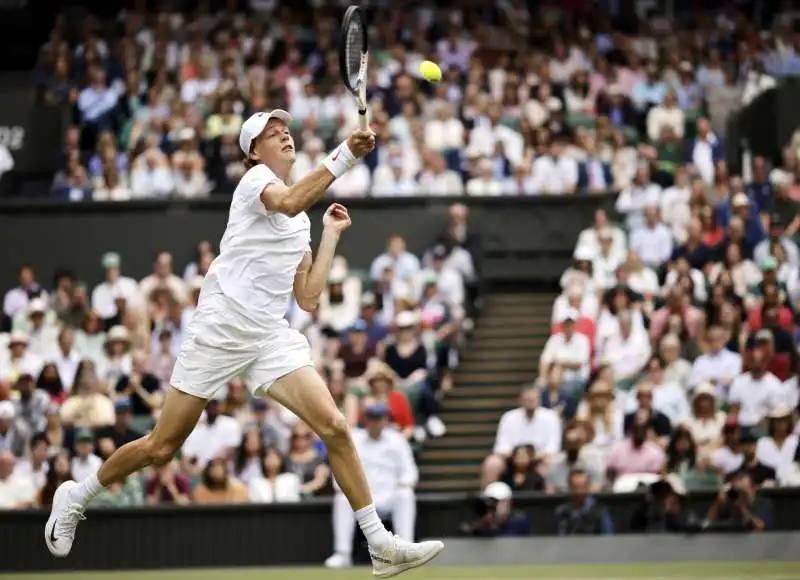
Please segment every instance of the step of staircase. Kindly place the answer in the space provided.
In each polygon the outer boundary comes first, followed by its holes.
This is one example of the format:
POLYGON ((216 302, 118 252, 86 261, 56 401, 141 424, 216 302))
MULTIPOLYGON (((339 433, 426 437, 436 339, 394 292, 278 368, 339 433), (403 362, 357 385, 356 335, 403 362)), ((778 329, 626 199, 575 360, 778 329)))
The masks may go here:
POLYGON ((519 305, 523 304, 530 305, 538 305, 551 308, 556 297, 556 295, 548 293, 502 293, 504 294, 493 293, 486 297, 485 302, 487 309, 495 305, 519 305))
POLYGON ((454 434, 452 431, 448 430, 447 436, 439 438, 431 438, 425 441, 424 449, 426 453, 430 450, 456 449, 477 448, 490 448, 494 443, 494 433, 479 436, 454 434))
POLYGON ((491 398, 516 399, 520 393, 520 386, 516 385, 510 386, 493 384, 484 386, 466 386, 458 385, 446 395, 448 399, 470 398, 475 399, 491 398))
POLYGON ((440 479, 444 476, 452 476, 456 475, 463 476, 479 476, 481 467, 480 464, 446 465, 430 464, 431 465, 424 464, 419 466, 419 471, 422 476, 432 476, 440 479))
POLYGON ((531 357, 520 357, 520 358, 508 360, 464 360, 459 367, 459 371, 466 373, 475 372, 489 372, 536 371, 538 368, 538 360, 531 357))
MULTIPOLYGON (((493 443, 496 433, 497 427, 497 423, 488 422, 480 423, 474 423, 468 422, 455 422, 447 424, 447 433, 446 437, 437 440, 440 445, 451 438, 459 438, 464 435, 483 435, 489 437, 493 443)), ((427 447, 428 442, 425 443, 427 447)))
POLYGON ((423 450, 421 457, 422 463, 435 462, 440 465, 447 463, 453 463, 462 464, 470 461, 475 462, 483 461, 487 454, 486 450, 482 449, 461 449, 457 450, 449 449, 443 449, 439 450, 423 450))
POLYGON ((449 411, 472 410, 480 410, 505 412, 517 404, 517 397, 485 398, 475 399, 465 398, 454 398, 446 402, 443 408, 449 411))
POLYGON ((417 487, 417 492, 476 492, 477 480, 471 477, 463 478, 456 476, 457 477, 439 480, 424 480, 419 483, 417 487))

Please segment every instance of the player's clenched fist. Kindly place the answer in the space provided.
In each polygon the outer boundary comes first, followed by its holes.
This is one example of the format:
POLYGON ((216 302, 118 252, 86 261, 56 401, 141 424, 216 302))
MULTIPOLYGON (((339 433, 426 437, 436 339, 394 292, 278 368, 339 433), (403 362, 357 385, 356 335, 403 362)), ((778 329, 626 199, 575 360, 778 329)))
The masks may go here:
POLYGON ((347 142, 348 147, 355 157, 360 158, 365 156, 374 149, 376 144, 375 135, 371 130, 362 131, 357 129, 348 139, 347 142))
POLYGON ((352 223, 347 209, 342 205, 334 202, 326 211, 323 217, 323 225, 326 229, 330 229, 338 233, 340 233, 349 228, 352 223))

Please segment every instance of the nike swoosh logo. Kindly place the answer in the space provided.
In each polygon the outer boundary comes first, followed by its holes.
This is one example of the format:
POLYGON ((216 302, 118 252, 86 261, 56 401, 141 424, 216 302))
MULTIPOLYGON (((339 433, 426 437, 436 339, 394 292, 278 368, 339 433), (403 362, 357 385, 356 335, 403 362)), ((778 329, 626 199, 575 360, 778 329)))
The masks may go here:
POLYGON ((50 536, 50 540, 54 545, 57 541, 55 534, 55 528, 57 524, 57 519, 53 522, 53 526, 51 529, 50 536))
POLYGON ((332 161, 336 161, 338 158, 340 151, 340 149, 337 149, 335 153, 331 158, 332 161))

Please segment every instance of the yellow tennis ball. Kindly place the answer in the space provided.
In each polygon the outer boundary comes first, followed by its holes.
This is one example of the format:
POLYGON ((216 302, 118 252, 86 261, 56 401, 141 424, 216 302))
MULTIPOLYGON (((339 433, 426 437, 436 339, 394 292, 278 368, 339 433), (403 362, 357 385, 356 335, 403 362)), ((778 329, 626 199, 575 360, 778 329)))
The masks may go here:
POLYGON ((429 60, 424 60, 420 65, 419 69, 421 74, 424 79, 430 82, 437 82, 441 80, 442 76, 442 72, 440 68, 436 63, 429 60))

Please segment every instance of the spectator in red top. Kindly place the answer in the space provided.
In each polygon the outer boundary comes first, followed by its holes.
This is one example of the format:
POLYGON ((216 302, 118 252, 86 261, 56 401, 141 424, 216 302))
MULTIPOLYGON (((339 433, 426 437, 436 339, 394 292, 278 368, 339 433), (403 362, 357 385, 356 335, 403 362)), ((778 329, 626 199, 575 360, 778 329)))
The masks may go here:
POLYGON ((780 290, 776 284, 765 284, 763 288, 763 296, 762 305, 752 310, 748 316, 747 321, 748 330, 751 332, 757 331, 767 326, 766 319, 769 316, 773 325, 786 331, 793 334, 794 330, 794 317, 791 310, 781 302, 780 290))
POLYGON ((562 319, 552 327, 551 334, 554 335, 564 332, 564 324, 568 319, 574 323, 573 328, 574 332, 585 335, 589 340, 594 350, 595 334, 596 328, 593 320, 585 316, 578 310, 574 308, 569 308, 562 319))
POLYGON ((414 416, 408 398, 403 392, 394 390, 396 379, 396 375, 389 365, 375 358, 369 364, 366 374, 370 392, 364 399, 362 409, 366 408, 375 403, 384 403, 390 410, 390 422, 409 439, 413 436, 414 416))

